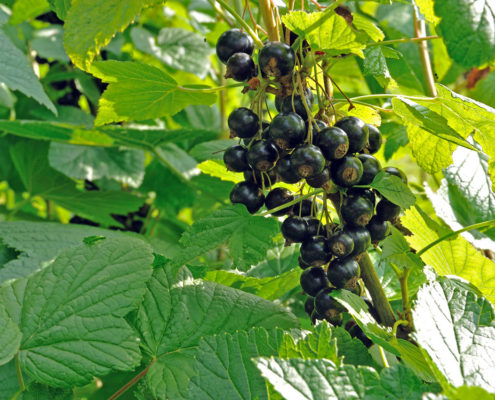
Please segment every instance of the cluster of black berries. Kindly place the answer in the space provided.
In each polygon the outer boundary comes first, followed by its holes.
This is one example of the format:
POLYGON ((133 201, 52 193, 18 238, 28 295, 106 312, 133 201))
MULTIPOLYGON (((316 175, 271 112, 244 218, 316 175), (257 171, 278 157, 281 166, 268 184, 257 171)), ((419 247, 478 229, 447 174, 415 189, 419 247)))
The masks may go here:
MULTIPOLYGON (((287 244, 301 243, 299 265, 304 271, 301 276, 301 286, 307 295, 306 310, 312 319, 325 319, 334 324, 341 324, 343 307, 329 294, 335 289, 347 289, 359 295, 363 293, 360 275, 359 256, 367 250, 371 243, 378 243, 390 233, 391 223, 400 213, 400 207, 383 198, 376 202, 379 195, 372 190, 353 186, 369 185, 382 169, 378 160, 373 155, 381 148, 382 136, 377 128, 351 116, 340 119, 333 126, 312 117, 313 94, 303 81, 284 96, 276 95, 275 104, 278 114, 267 124, 253 110, 243 107, 235 109, 227 118, 232 137, 240 137, 242 142, 225 150, 224 161, 228 170, 244 173, 245 180, 235 185, 230 194, 230 202, 244 204, 250 213, 255 213, 264 205, 275 216, 289 216, 283 221, 281 230, 287 244), (312 188, 322 188, 328 193, 340 192, 342 201, 338 206, 341 224, 322 224, 317 204, 303 197, 298 203, 296 196, 285 188, 270 188, 277 181, 293 184, 303 181, 312 188), (269 190, 265 198, 264 190, 269 190)), ((258 61, 262 77, 274 77, 276 81, 291 81, 296 58, 290 46, 279 42, 269 42, 259 52, 258 61)), ((229 38, 242 36, 243 42, 250 43, 247 35, 237 30, 231 30, 221 36, 222 43, 216 50, 223 61, 228 53, 225 48, 234 48, 229 38)), ((405 173, 395 168, 384 168, 385 172, 396 175, 407 183, 405 173)), ((249 59, 252 51, 252 45, 249 49, 249 59)))

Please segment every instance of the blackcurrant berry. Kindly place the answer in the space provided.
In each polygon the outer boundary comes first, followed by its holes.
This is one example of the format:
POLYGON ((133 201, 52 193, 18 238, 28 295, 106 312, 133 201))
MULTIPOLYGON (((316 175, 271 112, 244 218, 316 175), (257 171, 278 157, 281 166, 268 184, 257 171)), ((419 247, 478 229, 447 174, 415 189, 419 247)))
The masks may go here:
POLYGON ((301 117, 295 113, 291 112, 287 113, 281 113, 274 117, 270 125, 268 134, 270 139, 274 141, 276 145, 282 149, 287 150, 291 149, 304 142, 306 135, 305 123, 301 117))
POLYGON ((363 166, 359 158, 352 156, 345 156, 344 158, 337 160, 333 161, 330 166, 331 170, 331 176, 334 183, 339 186, 344 187, 351 187, 359 182, 363 174, 363 166))
POLYGON ((367 198, 372 204, 374 207, 376 203, 376 196, 374 192, 372 190, 363 188, 349 188, 346 193, 347 196, 359 196, 367 198))
POLYGON ((367 198, 358 196, 347 196, 344 200, 341 209, 341 214, 346 224, 353 226, 366 226, 372 218, 373 214, 374 208, 367 198))
POLYGON ((354 243, 354 247, 353 251, 349 255, 349 257, 354 257, 366 251, 371 244, 371 240, 369 231, 363 227, 356 227, 344 226, 343 232, 350 236, 354 243))
POLYGON ((389 221, 385 221, 381 219, 377 216, 374 216, 370 221, 366 227, 370 233, 372 243, 377 243, 381 241, 390 234, 391 230, 391 225, 389 221))
POLYGON ((249 213, 253 214, 259 210, 263 206, 264 202, 264 196, 262 191, 256 184, 249 182, 244 181, 236 184, 233 188, 230 194, 230 200, 233 204, 238 203, 245 205, 249 213))
POLYGON ((304 309, 305 307, 305 313, 306 311, 307 315, 311 317, 312 314, 314 309, 314 297, 310 296, 308 296, 305 302, 304 309))
POLYGON ((340 128, 345 131, 348 137, 349 141, 349 153, 353 153, 361 151, 368 143, 369 134, 365 124, 363 121, 356 117, 349 116, 343 118, 336 122, 335 126, 340 128))
POLYGON ((259 118, 254 112, 249 109, 244 107, 240 107, 232 111, 228 118, 228 125, 230 129, 231 137, 250 138, 254 136, 258 132, 259 128, 259 118))
POLYGON ((386 221, 390 221, 394 219, 399 216, 401 210, 400 206, 396 205, 385 198, 382 198, 378 204, 376 210, 376 214, 379 219, 386 221))
POLYGON ((330 172, 329 168, 325 167, 321 173, 312 177, 308 178, 306 178, 306 183, 310 186, 314 188, 327 188, 328 185, 330 181, 330 172))
POLYGON ((247 159, 250 166, 254 169, 259 171, 264 172, 268 171, 274 168, 279 156, 278 150, 274 143, 270 141, 261 140, 252 144, 248 151, 247 155, 247 159))
POLYGON ((321 225, 319 220, 314 218, 307 218, 308 228, 308 237, 318 236, 320 235, 324 235, 324 227, 321 225))
POLYGON ((282 104, 284 100, 284 97, 280 96, 275 96, 275 106, 277 111, 280 112, 281 112, 282 108, 282 104))
POLYGON ((381 165, 377 159, 371 155, 365 154, 360 154, 358 157, 361 162, 362 162, 363 166, 363 173, 362 177, 359 182, 359 185, 366 185, 370 184, 381 169, 381 165))
POLYGON ((332 234, 328 240, 329 250, 337 257, 345 257, 349 255, 353 252, 354 248, 354 242, 352 236, 341 230, 336 232, 332 234))
POLYGON ((367 126, 369 133, 368 143, 367 147, 366 147, 370 155, 371 154, 375 154, 380 148, 382 144, 382 136, 379 130, 374 126, 370 124, 365 125, 367 126))
POLYGON ((236 145, 231 147, 225 151, 223 158, 226 168, 231 171, 238 172, 242 172, 246 171, 250 169, 249 165, 247 161, 247 153, 248 149, 245 147, 240 145, 236 145))
POLYGON ((374 343, 367 337, 359 326, 360 325, 355 324, 349 329, 349 333, 351 337, 359 339, 367 348, 371 347, 374 343))
POLYGON ((325 287, 316 294, 314 302, 315 308, 318 313, 326 317, 329 310, 333 310, 332 314, 336 314, 345 311, 345 307, 344 307, 336 300, 330 295, 336 289, 328 287, 325 287))
MULTIPOLYGON (((329 126, 323 121, 318 119, 314 119, 312 123, 312 144, 316 144, 318 140, 318 136, 320 131, 329 126)), ((306 121, 307 131, 308 129, 308 125, 306 121)))
POLYGON ((325 158, 330 161, 343 158, 347 154, 349 147, 349 140, 346 133, 341 129, 337 127, 328 127, 321 130, 318 134, 316 144, 321 150, 325 158))
POLYGON ((320 149, 312 144, 304 144, 295 149, 291 156, 291 162, 296 174, 302 178, 312 177, 321 173, 325 166, 325 159, 320 149))
POLYGON ((354 286, 360 274, 360 267, 357 261, 349 257, 345 258, 337 258, 332 261, 329 265, 327 272, 327 277, 331 284, 338 288, 345 288, 347 285, 354 286), (352 278, 353 282, 349 282, 352 278))
MULTIPOLYGON (((301 95, 295 95, 293 96, 291 95, 284 98, 281 107, 281 112, 288 113, 293 112, 297 114, 304 120, 308 119, 308 115, 304 103, 304 101, 301 95)), ((313 102, 313 94, 309 88, 306 88, 305 93, 306 105, 311 112, 313 102)))
POLYGON ((278 78, 292 73, 295 63, 295 54, 292 48, 288 45, 282 42, 269 42, 260 50, 258 58, 261 70, 265 76, 272 76, 278 78))
POLYGON ((219 38, 216 45, 216 51, 217 55, 224 65, 234 53, 245 53, 248 55, 252 55, 254 48, 254 42, 252 38, 246 33, 242 32, 238 29, 230 29, 222 34, 219 38))
POLYGON ((282 222, 281 230, 282 234, 286 240, 292 243, 303 242, 307 237, 308 229, 308 225, 306 219, 298 216, 290 216, 282 222))
POLYGON ((277 182, 277 177, 276 173, 272 170, 262 173, 256 170, 249 170, 244 172, 244 179, 249 182, 256 184, 260 188, 266 187, 265 188, 269 187, 277 182))
POLYGON ((238 82, 242 82, 246 81, 250 79, 256 75, 256 68, 253 60, 249 54, 243 53, 235 53, 228 59, 227 66, 227 70, 225 78, 231 78, 238 82))
POLYGON ((331 254, 328 247, 327 239, 322 236, 317 236, 306 240, 302 244, 300 250, 302 259, 309 264, 313 266, 321 266, 329 262, 331 258, 331 254))
MULTIPOLYGON (((282 188, 275 188, 270 191, 267 195, 265 199, 265 205, 268 210, 270 210, 283 205, 294 200, 294 196, 292 194, 288 189, 282 188)), ((292 211, 292 206, 288 206, 278 211, 272 213, 272 215, 277 216, 288 214, 292 211)))
POLYGON ((300 278, 300 282, 301 286, 305 293, 311 296, 315 296, 319 291, 328 286, 327 278, 324 270, 320 267, 313 267, 303 271, 300 278))
POLYGON ((302 259, 301 255, 299 255, 298 260, 298 264, 300 268, 304 270, 310 267, 311 267, 311 265, 307 263, 302 259))
POLYGON ((316 210, 316 205, 311 200, 307 199, 303 199, 298 203, 295 204, 293 208, 293 214, 296 215, 303 217, 308 217, 312 215, 316 210))
POLYGON ((292 167, 291 158, 289 154, 280 158, 277 163, 275 169, 276 172, 280 178, 281 181, 286 183, 293 184, 298 182, 302 179, 297 176, 292 167))
POLYGON ((408 180, 406 174, 401 170, 397 168, 388 166, 390 167, 386 167, 383 169, 386 173, 399 177, 407 186, 408 180))

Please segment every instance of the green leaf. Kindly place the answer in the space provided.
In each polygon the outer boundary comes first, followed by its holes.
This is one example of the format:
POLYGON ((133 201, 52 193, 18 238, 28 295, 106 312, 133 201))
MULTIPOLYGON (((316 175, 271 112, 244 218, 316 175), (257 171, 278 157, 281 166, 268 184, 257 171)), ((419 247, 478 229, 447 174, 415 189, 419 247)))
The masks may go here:
POLYGON ((408 243, 401 232, 393 226, 392 228, 391 235, 386 238, 382 243, 382 250, 381 259, 394 263, 399 269, 414 268, 422 268, 424 264, 418 256, 412 252, 408 243))
POLYGON ((260 278, 256 278, 220 270, 216 270, 207 272, 204 278, 205 280, 215 282, 241 290, 246 292, 251 293, 268 300, 274 300, 279 298, 285 294, 299 286, 299 281, 302 270, 298 267, 274 277, 260 278))
POLYGON ((495 392, 495 385, 492 372, 495 368, 495 359, 493 355, 495 351, 495 313, 492 305, 484 298, 477 297, 474 293, 463 288, 447 279, 440 279, 421 288, 413 311, 413 316, 416 329, 415 339, 422 348, 426 350, 438 368, 452 385, 456 387, 464 385, 478 386, 490 392, 495 392))
POLYGON ((474 99, 487 105, 491 107, 495 107, 495 71, 492 71, 485 77, 476 84, 474 91, 470 92, 470 96, 474 99))
POLYGON ((66 17, 64 27, 64 42, 66 50, 72 61, 75 65, 83 70, 88 70, 91 63, 102 47, 106 46, 117 32, 122 32, 133 19, 138 15, 149 0, 108 0, 103 2, 96 0, 72 0, 72 4, 70 8, 66 13, 66 17))
POLYGON ((414 195, 406 184, 399 178, 384 171, 380 171, 375 177, 371 183, 370 186, 375 189, 386 198, 393 203, 398 205, 403 209, 407 209, 415 203, 416 199, 414 195))
POLYGON ((110 84, 100 99, 99 110, 96 120, 97 125, 128 120, 146 120, 175 114, 189 105, 196 104, 210 105, 216 101, 216 93, 204 93, 197 87, 189 87, 181 86, 169 75, 165 72, 152 66, 135 62, 99 61, 92 64, 90 73, 110 84))
POLYGON ((172 261, 174 265, 179 266, 212 249, 223 243, 227 243, 234 262, 234 267, 240 270, 245 271, 265 257, 268 249, 272 247, 272 237, 278 233, 279 225, 274 219, 250 215, 243 205, 237 204, 221 208, 208 216, 196 222, 185 232, 180 241, 183 247, 180 255, 172 261))
POLYGON ((244 180, 242 173, 237 173, 227 170, 223 161, 219 160, 207 160, 200 163, 197 167, 205 174, 219 178, 224 181, 228 181, 236 183, 240 182, 244 180))
POLYGON ((34 31, 31 41, 31 47, 37 52, 40 57, 48 58, 52 58, 59 61, 66 62, 70 61, 70 60, 63 46, 63 28, 60 26, 53 25, 49 28, 42 29, 34 31))
POLYGON ((16 393, 20 391, 19 384, 17 378, 16 370, 15 365, 13 360, 10 363, 0 366, 0 399, 11 399, 16 393))
POLYGON ((350 334, 342 327, 336 327, 332 329, 332 335, 336 340, 338 353, 339 357, 343 357, 343 363, 357 366, 361 365, 362 366, 366 365, 374 367, 376 364, 365 345, 357 338, 352 338, 350 334))
POLYGON ((52 10, 55 11, 59 19, 64 20, 65 20, 68 11, 71 5, 71 0, 48 0, 48 2, 52 10))
POLYGON ((368 18, 367 18, 361 14, 353 13, 352 17, 354 18, 352 22, 354 26, 357 29, 366 33, 370 38, 372 40, 376 42, 382 41, 385 37, 384 33, 368 18))
POLYGON ((495 55, 495 8, 491 2, 481 1, 473 2, 469 0, 443 0, 434 2, 434 9, 436 16, 440 18, 440 22, 438 26, 450 56, 454 61, 466 68, 479 66, 492 60, 495 55))
POLYGON ((242 331, 231 334, 225 334, 207 337, 202 339, 196 357, 195 368, 198 374, 190 381, 190 399, 217 399, 221 398, 236 399, 248 399, 255 398, 260 400, 269 398, 265 381, 251 359, 258 357, 276 356, 280 347, 284 333, 278 329, 267 331, 261 328, 256 328, 249 331, 242 331))
POLYGON ((295 400, 323 400, 364 399, 367 388, 375 385, 379 378, 375 370, 368 367, 356 367, 347 364, 337 369, 334 363, 328 360, 305 360, 296 358, 287 360, 276 358, 256 358, 257 366, 264 376, 284 398, 295 400))
POLYGON ((18 325, 23 335, 19 357, 22 369, 40 382, 57 387, 71 387, 87 384, 96 376, 102 376, 113 370, 128 371, 137 367, 141 359, 136 335, 123 318, 130 311, 137 307, 145 292, 146 282, 151 276, 152 251, 140 240, 130 239, 108 239, 89 246, 85 245, 62 252, 51 265, 29 277, 20 279, 0 290, 0 301, 4 304, 9 315, 18 325))
POLYGON ((386 59, 381 46, 372 46, 364 49, 364 54, 365 58, 363 63, 364 69, 364 75, 369 75, 374 77, 383 88, 393 88, 397 87, 397 83, 392 77, 387 64, 386 59))
POLYGON ((339 55, 343 53, 353 53, 363 57, 362 49, 365 49, 365 44, 358 41, 355 33, 352 28, 348 25, 345 19, 339 15, 333 14, 328 18, 319 12, 309 13, 302 11, 292 11, 282 17, 282 21, 286 26, 300 37, 306 39, 310 45, 314 50, 323 50, 328 54, 335 55, 339 55), (307 33, 308 27, 323 21, 319 27, 307 33))
POLYGON ((298 263, 299 249, 297 245, 285 246, 282 240, 281 240, 270 248, 267 253, 265 259, 248 271, 246 276, 251 276, 259 278, 271 277, 275 277, 293 269, 298 263))
POLYGON ((0 365, 5 364, 11 360, 17 352, 19 348, 21 341, 22 335, 18 327, 9 316, 6 311, 3 305, 0 303, 0 365))
POLYGON ((104 178, 112 179, 132 187, 139 187, 144 177, 144 167, 145 157, 144 152, 135 149, 107 148, 88 146, 81 146, 59 143, 51 143, 48 155, 49 162, 51 167, 64 174, 75 179, 87 179, 91 181, 104 178))
MULTIPOLYGON (((442 242, 433 247, 420 256, 426 264, 432 266, 439 275, 455 275, 467 280, 479 288, 486 297, 491 301, 495 301, 495 263, 482 255, 467 240, 462 237, 457 237, 442 242)), ((439 234, 431 225, 432 222, 428 216, 419 213, 415 208, 410 208, 401 219, 402 224, 414 234, 406 238, 412 247, 418 251, 439 238, 443 234, 439 234)))
POLYGON ((140 27, 136 27, 131 30, 131 35, 133 42, 137 49, 146 53, 152 55, 165 64, 172 68, 193 73, 204 80, 209 69, 209 57, 212 51, 202 36, 192 31, 180 28, 162 28, 156 38, 146 29, 140 27))
POLYGON ((215 283, 193 279, 187 268, 181 268, 176 275, 176 269, 168 265, 164 268, 156 268, 151 279, 148 283, 148 291, 135 319, 135 325, 142 338, 141 345, 148 356, 158 358, 150 368, 146 378, 149 386, 155 396, 177 399, 186 398, 189 380, 196 374, 194 366, 198 346, 202 337, 256 327, 289 329, 298 326, 297 318, 281 306, 253 295, 215 283))
POLYGON ((10 24, 15 25, 25 21, 25 20, 36 17, 40 15, 49 10, 49 5, 46 0, 16 0, 12 8, 12 15, 9 22, 10 24))
POLYGON ((5 83, 11 90, 19 90, 27 96, 32 98, 42 105, 43 105, 56 114, 55 107, 44 91, 26 57, 11 41, 9 37, 5 34, 3 30, 0 30, 0 54, 3 54, 0 60, 0 82, 5 83))

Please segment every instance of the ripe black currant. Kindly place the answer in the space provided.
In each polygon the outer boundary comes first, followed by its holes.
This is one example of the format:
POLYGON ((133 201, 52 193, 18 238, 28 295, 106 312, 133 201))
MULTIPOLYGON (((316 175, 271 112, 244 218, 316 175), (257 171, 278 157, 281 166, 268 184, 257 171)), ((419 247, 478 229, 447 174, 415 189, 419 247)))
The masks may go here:
POLYGON ((353 226, 366 226, 372 218, 373 214, 374 208, 370 201, 367 198, 359 196, 347 196, 344 200, 341 209, 341 214, 346 224, 353 226))
MULTIPOLYGON (((281 111, 285 113, 293 112, 297 114, 304 120, 308 119, 308 115, 305 106, 303 102, 304 101, 301 95, 289 95, 283 99, 281 106, 281 111)), ((309 110, 313 109, 312 108, 313 102, 313 94, 309 88, 306 88, 305 93, 306 104, 309 110)))
POLYGON ((235 53, 228 59, 227 66, 227 70, 225 78, 231 78, 239 82, 247 81, 251 78, 256 75, 256 68, 253 60, 249 54, 243 53, 235 53))
POLYGON ((260 50, 258 58, 261 70, 264 75, 278 78, 292 73, 295 63, 295 54, 290 46, 282 42, 269 42, 260 50))
POLYGON ((299 182, 301 178, 296 175, 292 167, 291 158, 289 154, 280 158, 277 163, 275 169, 276 172, 280 178, 281 181, 287 183, 291 184, 299 182))
POLYGON ((347 196, 359 196, 367 198, 372 204, 374 206, 375 206, 376 200, 376 196, 374 192, 372 190, 363 188, 349 188, 346 193, 347 196))
POLYGON ((306 135, 305 123, 301 117, 297 114, 292 112, 281 113, 274 117, 270 125, 268 134, 270 139, 274 141, 276 145, 282 149, 287 150, 291 149, 304 142, 306 135))
POLYGON ((373 342, 367 337, 359 326, 360 325, 354 324, 348 331, 351 336, 352 337, 358 339, 368 348, 372 346, 373 342))
POLYGON ((400 206, 396 205, 385 198, 382 198, 378 204, 376 210, 376 215, 382 220, 386 221, 390 221, 398 217, 401 211, 400 206))
POLYGON ((324 227, 321 225, 319 220, 314 218, 307 218, 308 228, 308 237, 318 236, 324 234, 324 227))
POLYGON ((360 180, 363 174, 363 166, 359 158, 352 156, 346 156, 343 158, 335 161, 331 163, 331 175, 333 182, 339 186, 345 187, 349 187, 357 184, 360 180))
POLYGON ((316 204, 314 204, 312 200, 307 199, 303 199, 298 203, 295 204, 293 208, 293 214, 296 215, 303 217, 308 217, 312 215, 312 213, 316 211, 316 204))
MULTIPOLYGON (((282 188, 275 188, 270 191, 267 195, 265 199, 265 205, 268 210, 270 210, 283 205, 294 200, 294 196, 292 194, 288 189, 282 188)), ((272 213, 272 215, 277 216, 288 214, 292 211, 293 206, 289 206, 277 211, 272 213)))
POLYGON ((309 178, 306 178, 306 183, 310 186, 314 188, 318 188, 325 187, 330 181, 330 172, 329 168, 325 167, 321 173, 309 178))
POLYGON ((327 278, 324 270, 320 267, 313 267, 308 269, 304 270, 300 278, 300 282, 301 286, 305 293, 311 296, 315 296, 319 291, 328 286, 327 278))
POLYGON ((377 216, 374 216, 370 221, 366 227, 370 233, 372 243, 377 243, 381 241, 390 234, 391 230, 391 225, 389 221, 385 221, 381 219, 377 216))
POLYGON ((350 117, 345 117, 336 122, 335 126, 345 131, 348 137, 349 141, 349 153, 353 153, 361 151, 365 147, 368 142, 369 134, 364 122, 357 117, 349 116, 350 117))
POLYGON ((323 129, 318 133, 317 138, 316 145, 321 149, 322 153, 326 159, 330 161, 343 158, 347 154, 349 147, 349 140, 346 133, 341 129, 337 127, 328 127, 323 129))
POLYGON ((365 154, 359 154, 359 158, 363 165, 363 173, 362 177, 359 182, 360 185, 366 185, 370 184, 381 169, 381 165, 377 159, 371 155, 365 154))
POLYGON ((304 306, 305 310, 306 314, 311 317, 312 314, 314 309, 314 297, 310 296, 309 295, 306 299, 304 306))
POLYGON ((371 154, 375 154, 380 148, 382 144, 382 136, 380 132, 374 125, 369 124, 365 125, 367 126, 369 133, 368 143, 367 147, 366 147, 370 155, 371 154))
POLYGON ((240 107, 232 111, 228 118, 228 125, 230 129, 231 133, 231 137, 250 138, 254 136, 258 132, 259 128, 259 118, 254 112, 249 109, 244 107, 240 107))
POLYGON ((291 216, 284 220, 282 224, 281 229, 282 234, 287 241, 291 243, 303 242, 307 238, 308 228, 307 220, 303 218, 296 215, 297 216, 291 216))
POLYGON ((360 268, 358 262, 348 256, 347 258, 337 258, 332 261, 329 265, 327 272, 327 277, 331 284, 338 288, 344 288, 347 286, 354 286, 360 274, 360 268), (353 280, 352 283, 348 281, 353 280))
POLYGON ((300 268, 304 270, 310 267, 311 267, 311 265, 307 263, 302 259, 301 255, 299 255, 298 260, 298 264, 300 268))
POLYGON ((334 233, 329 237, 328 242, 329 248, 332 253, 337 257, 345 257, 349 255, 353 252, 354 248, 354 242, 352 236, 348 234, 344 231, 341 230, 334 233))
POLYGON ((252 55, 254 48, 254 42, 252 38, 246 33, 242 32, 238 29, 230 29, 222 34, 219 38, 216 45, 216 51, 217 55, 224 65, 234 53, 245 53, 248 55, 252 55))
POLYGON ((316 294, 314 302, 315 304, 315 309, 319 314, 323 316, 327 319, 331 319, 335 318, 339 314, 346 310, 341 304, 330 295, 330 294, 337 289, 325 287, 316 294))
POLYGON ((277 111, 280 112, 281 112, 282 108, 282 104, 284 99, 284 97, 280 96, 275 96, 275 106, 277 111))
POLYGON ((354 247, 353 251, 349 255, 349 257, 354 257, 366 251, 371 244, 371 239, 369 231, 363 227, 356 227, 344 226, 343 232, 344 232, 351 237, 354 243, 354 247))
POLYGON ((244 179, 249 182, 256 184, 257 186, 261 188, 265 187, 269 187, 277 182, 277 177, 276 173, 272 170, 262 173, 259 171, 250 169, 250 170, 244 172, 244 179))
POLYGON ((224 154, 223 159, 227 169, 231 171, 238 172, 242 172, 246 171, 250 169, 249 165, 247 161, 247 148, 238 144, 227 149, 224 154))
POLYGON ((397 168, 388 166, 390 167, 386 167, 383 169, 385 172, 398 177, 407 185, 408 181, 406 174, 401 170, 397 168))
POLYGON ((309 264, 313 266, 321 266, 329 262, 331 257, 331 254, 328 247, 327 239, 322 236, 318 236, 305 240, 302 244, 300 250, 301 256, 304 261, 309 264))
POLYGON ((270 141, 260 140, 251 145, 248 151, 247 155, 247 159, 250 166, 254 169, 263 172, 273 169, 279 157, 278 149, 274 143, 270 141))
POLYGON ((291 162, 296 174, 302 178, 312 177, 321 173, 325 166, 325 159, 320 149, 312 144, 304 144, 295 149, 291 156, 291 162))
POLYGON ((262 191, 256 184, 249 182, 244 181, 236 184, 233 188, 230 194, 230 200, 233 204, 238 203, 243 204, 247 207, 248 212, 252 214, 256 212, 263 206, 264 202, 264 196, 262 191))

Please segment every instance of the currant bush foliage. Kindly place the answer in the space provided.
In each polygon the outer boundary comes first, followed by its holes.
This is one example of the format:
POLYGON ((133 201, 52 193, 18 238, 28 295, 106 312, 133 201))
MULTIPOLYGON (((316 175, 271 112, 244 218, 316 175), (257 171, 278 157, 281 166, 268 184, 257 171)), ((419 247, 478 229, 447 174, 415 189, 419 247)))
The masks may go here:
POLYGON ((296 1, 291 11, 283 1, 177 0, 0 0, 0 357, 0 399, 273 399, 492 399, 495 395, 495 264, 495 178, 495 8, 491 2, 461 0, 361 1, 296 1), (301 283, 317 297, 302 295, 301 283))

